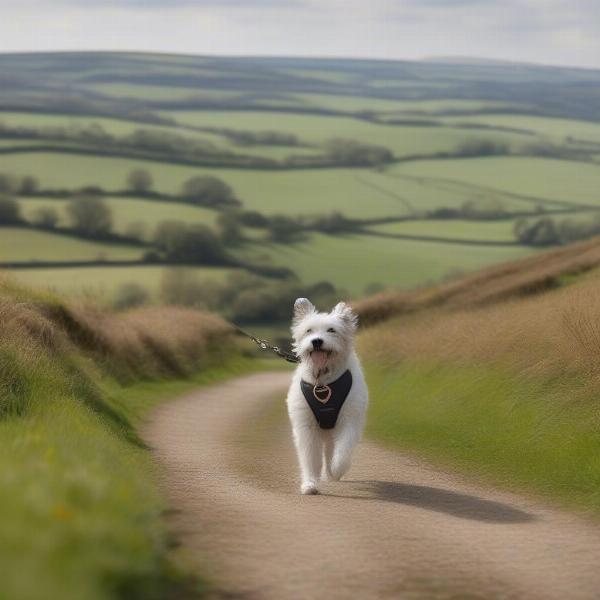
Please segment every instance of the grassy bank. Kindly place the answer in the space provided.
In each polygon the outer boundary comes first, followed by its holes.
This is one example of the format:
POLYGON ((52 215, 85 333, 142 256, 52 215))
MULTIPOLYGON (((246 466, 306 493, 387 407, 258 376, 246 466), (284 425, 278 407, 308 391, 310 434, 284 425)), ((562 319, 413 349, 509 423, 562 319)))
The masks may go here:
POLYGON ((57 299, 7 284, 0 286, 0 455, 0 531, 1 597, 22 600, 49 598, 97 600, 111 598, 164 598, 180 592, 185 598, 202 589, 202 584, 181 573, 169 558, 170 540, 160 517, 166 506, 156 487, 155 472, 147 449, 136 434, 134 424, 160 399, 255 368, 256 361, 238 358, 226 324, 212 316, 163 308, 116 315, 84 307, 72 307, 57 299))
POLYGON ((467 309, 432 309, 398 318, 367 330, 360 338, 361 353, 367 358, 367 368, 372 399, 368 427, 371 435, 395 447, 411 450, 441 465, 453 467, 496 484, 538 493, 591 513, 600 514, 600 422, 597 399, 600 388, 600 364, 598 360, 600 308, 595 300, 600 289, 600 280, 594 272, 562 288, 533 298, 501 302, 491 306, 467 309))
POLYGON ((582 398, 580 402, 573 402, 573 390, 577 388, 577 381, 551 381, 525 377, 493 367, 414 363, 410 362, 391 370, 369 368, 368 376, 373 400, 370 412, 368 433, 387 444, 412 451, 443 466, 459 469, 505 487, 532 491, 600 514, 600 440, 598 436, 597 408, 593 397, 582 398))

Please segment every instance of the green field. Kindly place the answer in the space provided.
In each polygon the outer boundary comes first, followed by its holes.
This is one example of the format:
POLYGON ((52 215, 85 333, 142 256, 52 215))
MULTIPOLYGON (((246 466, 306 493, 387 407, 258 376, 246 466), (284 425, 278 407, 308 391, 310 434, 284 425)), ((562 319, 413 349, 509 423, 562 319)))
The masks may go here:
POLYGON ((515 240, 513 232, 514 221, 508 220, 483 222, 462 220, 437 220, 395 222, 378 225, 369 226, 369 230, 393 235, 434 236, 464 240, 476 240, 510 242, 515 240))
MULTIPOLYGON (((136 168, 145 168, 153 174, 156 190, 168 193, 177 193, 185 181, 191 177, 204 174, 217 175, 232 186, 246 208, 261 211, 267 214, 282 213, 295 215, 300 214, 321 214, 337 210, 349 216, 366 217, 402 214, 407 210, 399 200, 365 186, 358 179, 355 171, 340 169, 318 169, 295 171, 265 171, 228 169, 224 170, 206 169, 136 160, 69 155, 45 152, 9 155, 2 158, 3 169, 20 175, 35 174, 46 187, 102 185, 108 189, 122 188, 130 171, 136 168)), ((369 173, 370 179, 379 179, 378 175, 369 173)), ((173 208, 172 218, 176 218, 177 207, 173 208)))
MULTIPOLYGON (((272 244, 267 229, 241 228, 248 243, 226 249, 244 260, 253 259, 258 266, 275 265, 290 268, 304 285, 324 279, 358 297, 371 285, 409 288, 535 251, 535 247, 512 245, 514 222, 523 214, 539 219, 544 212, 562 210, 560 218, 583 222, 596 217, 589 209, 600 206, 600 176, 597 164, 600 124, 596 93, 600 80, 596 72, 557 68, 438 64, 414 62, 295 59, 244 59, 128 53, 0 56, 0 67, 15 76, 5 87, 11 102, 0 108, 0 123, 13 127, 44 128, 45 140, 0 138, 0 148, 68 145, 71 151, 29 151, 0 154, 0 174, 37 177, 41 189, 62 190, 61 200, 18 194, 22 214, 30 222, 39 207, 57 207, 61 226, 70 226, 65 209, 70 190, 94 185, 109 191, 123 190, 132 169, 144 168, 152 175, 155 191, 177 195, 188 178, 214 175, 232 187, 243 211, 259 211, 263 216, 323 217, 334 212, 362 221, 371 234, 331 235, 308 233, 300 243, 272 244), (396 157, 391 163, 357 168, 351 160, 336 168, 284 169, 231 168, 226 161, 211 169, 170 163, 169 134, 211 142, 215 149, 250 157, 283 160, 291 155, 321 155, 330 139, 343 139, 388 148, 396 157), (137 150, 154 153, 156 161, 92 155, 101 148, 83 137, 65 142, 51 127, 81 131, 95 124, 114 136, 125 136, 141 128, 166 135, 137 150), (223 133, 204 132, 203 127, 241 132, 294 134, 300 145, 239 144, 223 133), (482 219, 478 221, 436 219, 438 209, 482 219), (488 243, 492 245, 413 241, 404 236, 488 243), (410 217, 412 221, 371 224, 389 217, 410 217), (171 125, 152 125, 160 117, 172 120, 171 125), (490 206, 502 220, 488 220, 490 206), (443 157, 456 152, 468 154, 461 158, 443 157), (569 92, 577 84, 578 99, 569 92), (562 159, 539 155, 551 152, 562 159), (64 99, 60 90, 70 90, 64 99)), ((1 233, 0 260, 132 259, 151 249, 109 245, 28 230, 3 229, 1 233)), ((171 220, 215 226, 218 212, 180 203, 108 196, 106 202, 112 212, 115 233, 141 235, 147 242, 159 222, 171 220)), ((161 278, 159 266, 126 269, 90 269, 90 273, 63 270, 21 272, 18 276, 72 291, 99 282, 109 296, 125 281, 139 281, 155 294, 161 278)), ((123 145, 122 153, 135 152, 123 145)))
POLYGON ((142 248, 116 244, 101 243, 83 240, 67 236, 17 227, 2 227, 0 231, 0 262, 24 262, 37 261, 41 262, 56 261, 76 261, 131 260, 140 259, 144 251, 142 248))
POLYGON ((426 178, 441 179, 472 185, 483 186, 501 192, 505 192, 548 200, 557 200, 565 203, 595 205, 600 206, 600 172, 595 165, 572 161, 526 157, 492 157, 488 158, 463 159, 439 161, 424 161, 397 166, 392 170, 398 173, 426 178))
MULTIPOLYGON (((468 139, 474 137, 473 132, 457 128, 445 127, 393 126, 376 124, 347 117, 260 112, 210 111, 168 111, 160 114, 167 117, 173 118, 179 123, 193 126, 216 127, 255 131, 274 130, 297 135, 300 140, 316 145, 322 144, 331 139, 342 138, 355 140, 374 145, 385 146, 399 156, 451 151, 468 139)), ((500 132, 487 132, 484 137, 516 145, 525 142, 528 137, 517 134, 500 132)))
POLYGON ((532 115, 482 114, 473 116, 462 117, 445 117, 444 122, 451 124, 464 122, 481 123, 494 126, 524 129, 533 131, 544 137, 558 142, 569 136, 579 139, 600 143, 600 124, 568 119, 540 117, 532 115))
POLYGON ((507 261, 523 256, 532 251, 523 247, 481 247, 468 245, 413 241, 357 235, 333 237, 320 234, 312 234, 306 240, 293 245, 263 244, 244 250, 244 255, 251 255, 262 263, 289 266, 307 283, 328 281, 333 277, 337 284, 354 297, 362 295, 368 287, 374 284, 387 285, 393 281, 393 287, 407 289, 457 274, 474 270, 493 263, 507 261))

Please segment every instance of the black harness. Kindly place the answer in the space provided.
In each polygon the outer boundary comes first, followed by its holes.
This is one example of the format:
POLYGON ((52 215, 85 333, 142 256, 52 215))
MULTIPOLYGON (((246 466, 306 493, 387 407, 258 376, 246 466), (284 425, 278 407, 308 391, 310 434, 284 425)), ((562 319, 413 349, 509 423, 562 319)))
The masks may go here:
POLYGON ((314 385, 302 380, 300 384, 302 392, 309 406, 315 417, 320 428, 325 429, 332 429, 334 428, 341 409, 349 393, 352 386, 352 376, 350 370, 346 370, 337 380, 327 385, 314 385))

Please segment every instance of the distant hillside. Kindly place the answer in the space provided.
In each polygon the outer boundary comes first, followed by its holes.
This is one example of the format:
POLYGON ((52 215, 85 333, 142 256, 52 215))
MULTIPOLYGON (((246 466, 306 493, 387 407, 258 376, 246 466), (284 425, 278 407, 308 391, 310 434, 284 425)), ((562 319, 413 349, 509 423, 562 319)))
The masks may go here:
POLYGON ((272 321, 293 294, 316 294, 325 303, 334 298, 358 299, 382 289, 415 289, 600 233, 600 71, 519 64, 450 64, 442 62, 285 58, 241 58, 110 52, 0 54, 0 268, 11 270, 21 281, 75 293, 91 293, 115 305, 166 301, 206 307, 238 321, 272 321), (91 209, 104 218, 84 219, 91 209))
POLYGON ((410 292, 385 292, 359 302, 355 305, 363 324, 370 325, 392 318, 417 312, 425 309, 444 307, 455 309, 464 309, 537 294, 559 287, 574 277, 600 267, 600 238, 596 237, 590 241, 574 244, 552 251, 548 251, 523 259, 490 267, 473 274, 442 285, 428 287, 410 292))

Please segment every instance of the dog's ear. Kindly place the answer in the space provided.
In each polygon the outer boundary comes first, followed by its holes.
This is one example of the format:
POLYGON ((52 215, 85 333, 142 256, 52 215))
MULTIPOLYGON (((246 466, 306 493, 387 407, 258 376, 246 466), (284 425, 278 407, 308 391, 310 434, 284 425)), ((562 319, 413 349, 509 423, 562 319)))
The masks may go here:
POLYGON ((334 308, 332 312, 341 318, 354 330, 356 330, 358 323, 358 317, 354 311, 349 305, 344 302, 339 302, 334 308))
POLYGON ((316 311, 315 306, 306 298, 297 298, 294 304, 294 322, 298 322, 300 321, 309 314, 316 311))

